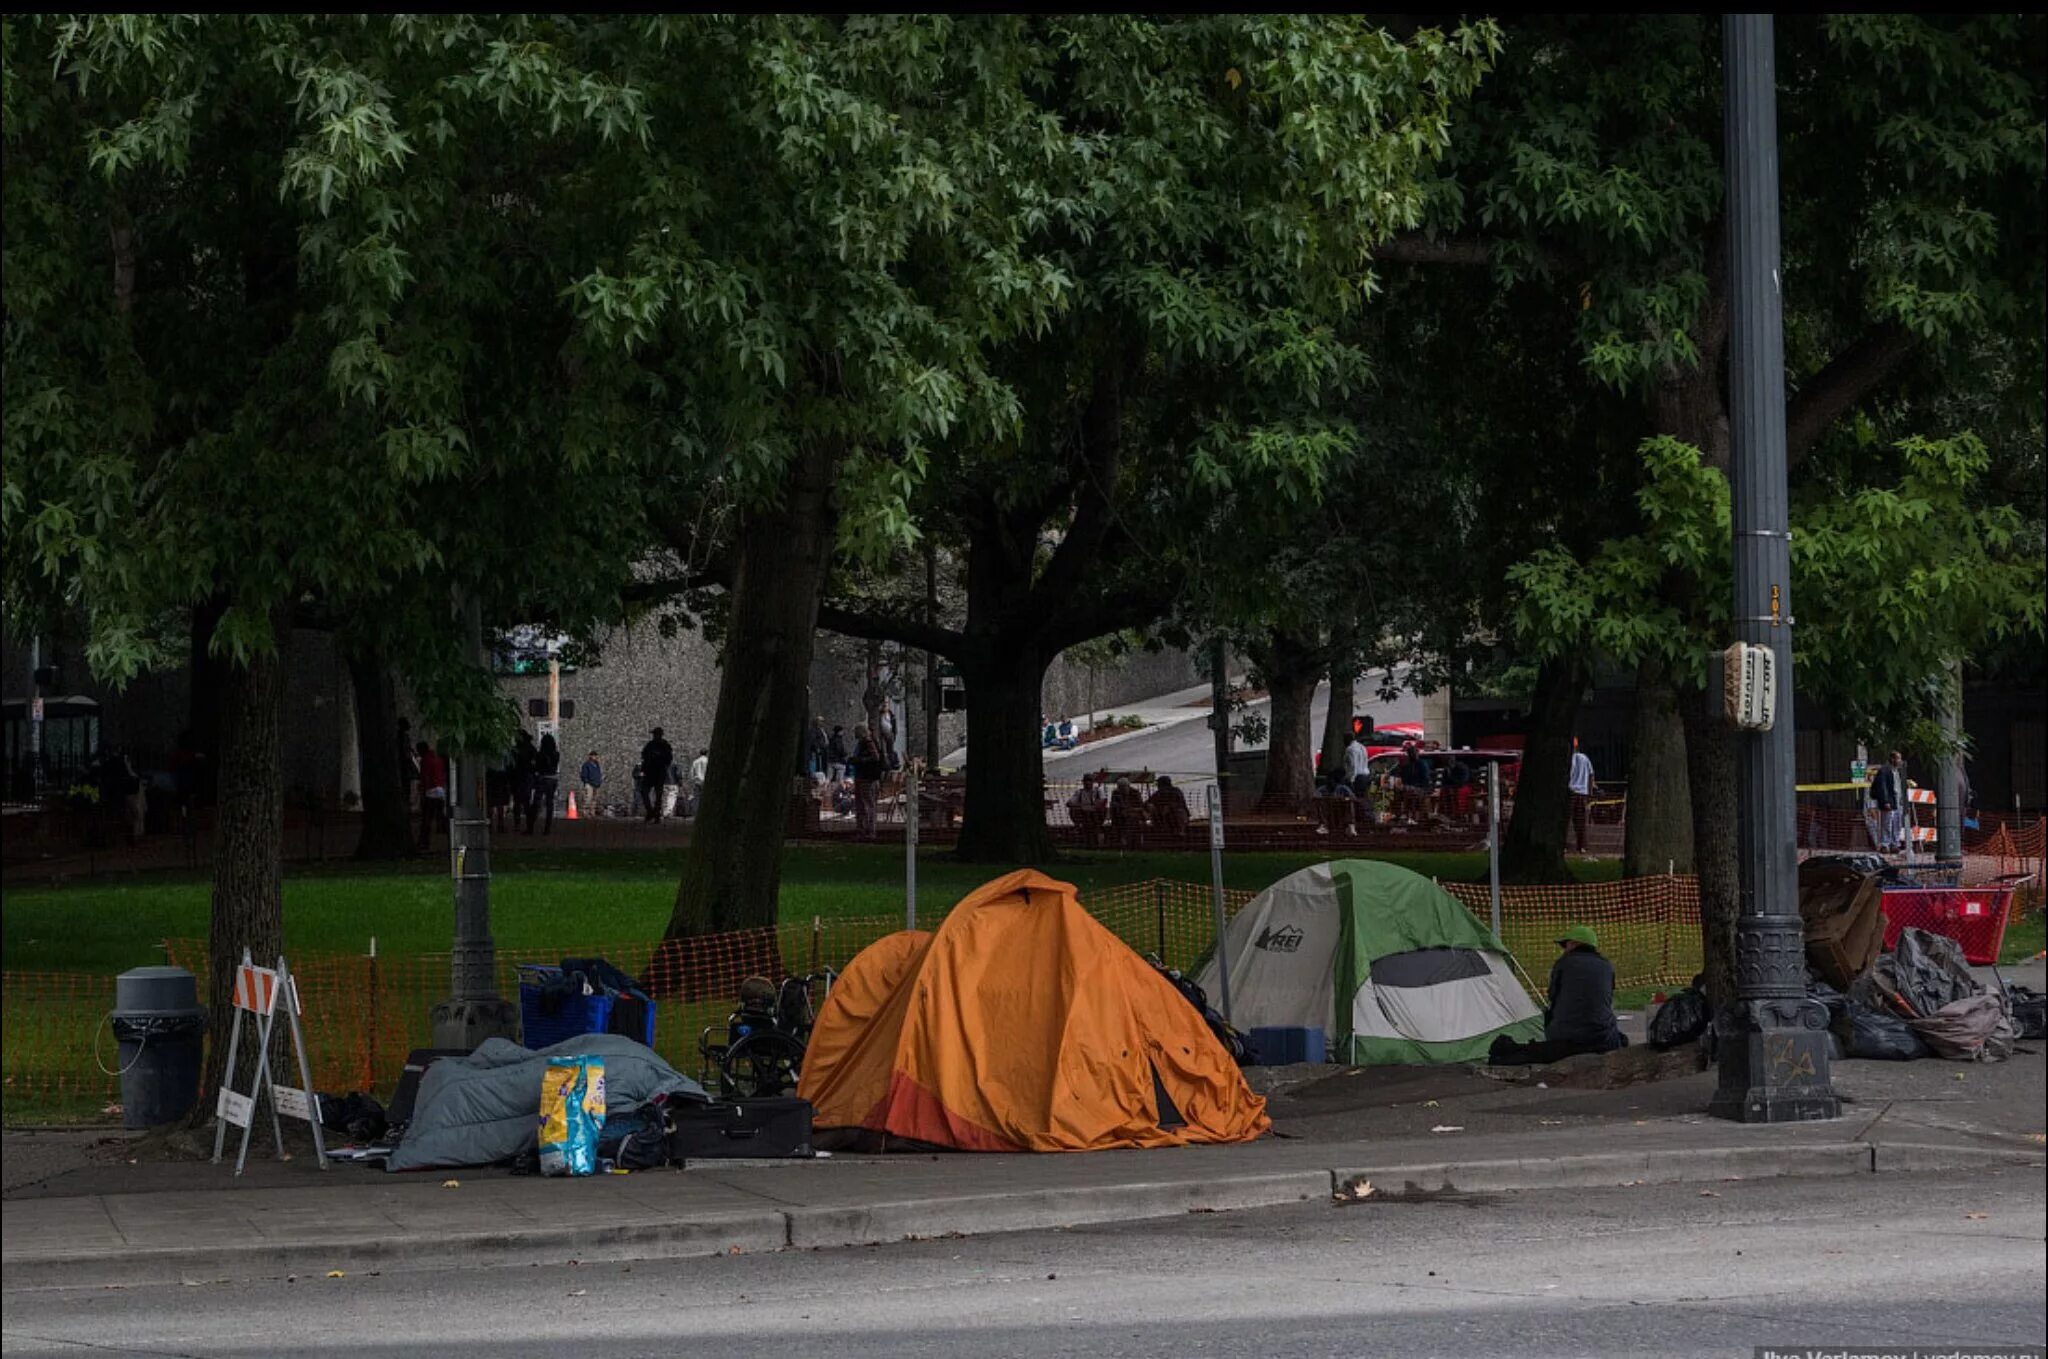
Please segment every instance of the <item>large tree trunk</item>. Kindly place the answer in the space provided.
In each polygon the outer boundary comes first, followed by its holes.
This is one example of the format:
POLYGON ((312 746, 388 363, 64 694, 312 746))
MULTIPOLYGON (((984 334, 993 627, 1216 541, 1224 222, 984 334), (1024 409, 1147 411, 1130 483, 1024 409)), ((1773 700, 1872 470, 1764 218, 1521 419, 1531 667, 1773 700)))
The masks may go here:
POLYGON ((1546 661, 1538 672, 1511 821, 1503 837, 1501 859, 1503 880, 1518 883, 1551 883, 1568 881, 1565 852, 1570 806, 1568 783, 1573 734, 1584 682, 1582 664, 1575 658, 1546 661))
POLYGON ((225 610, 225 601, 216 595, 193 606, 189 650, 188 727, 192 735, 193 749, 204 757, 195 772, 194 805, 211 806, 218 797, 222 688, 226 665, 211 654, 212 637, 225 610))
MULTIPOLYGON (((218 815, 212 853, 213 875, 209 937, 209 1038, 204 1090, 218 1090, 226 1073, 227 1046, 233 1023, 232 993, 236 969, 246 948, 259 966, 274 966, 282 948, 282 889, 283 787, 281 733, 291 623, 289 610, 278 610, 271 621, 277 650, 252 659, 247 666, 222 666, 219 675, 218 815)), ((252 1032, 241 1045, 235 1083, 245 1092, 251 1089, 255 1046, 252 1032)), ((198 1118, 210 1117, 212 1105, 203 1103, 198 1118)))
POLYGON ((1668 872, 1691 873, 1695 861, 1684 724, 1678 709, 1678 697, 1663 665, 1647 660, 1639 667, 1631 732, 1624 870, 1626 877, 1651 876, 1668 872))
POLYGON ((356 734, 361 776, 362 820, 356 859, 384 860, 408 857, 412 851, 412 830, 396 746, 398 717, 395 687, 391 672, 380 651, 350 648, 347 657, 356 716, 356 734))
POLYGON ((962 862, 1032 866, 1055 858, 1045 815, 1043 757, 1039 719, 1046 659, 1033 649, 990 648, 965 657, 960 665, 969 700, 965 803, 956 856, 962 862))
POLYGON ((746 516, 738 537, 738 559, 705 787, 667 932, 669 938, 776 924, 780 865, 792 776, 807 718, 808 683, 817 613, 835 534, 829 498, 838 454, 837 446, 819 440, 803 447, 789 473, 781 505, 746 516))
POLYGON ((1322 667, 1312 647, 1295 637, 1275 636, 1258 657, 1270 698, 1268 754, 1263 798, 1305 802, 1314 795, 1312 731, 1312 702, 1322 667))
POLYGON ((1707 993, 1716 1005, 1732 1003, 1735 997, 1736 925, 1740 904, 1737 822, 1737 756, 1734 733, 1723 725, 1708 693, 1689 689, 1679 696, 1687 749, 1694 850, 1707 993))
POLYGON ((1355 680, 1354 667, 1348 659, 1332 664, 1329 676, 1330 695, 1321 742, 1322 770, 1333 774, 1341 772, 1345 749, 1349 742, 1355 702, 1355 680))

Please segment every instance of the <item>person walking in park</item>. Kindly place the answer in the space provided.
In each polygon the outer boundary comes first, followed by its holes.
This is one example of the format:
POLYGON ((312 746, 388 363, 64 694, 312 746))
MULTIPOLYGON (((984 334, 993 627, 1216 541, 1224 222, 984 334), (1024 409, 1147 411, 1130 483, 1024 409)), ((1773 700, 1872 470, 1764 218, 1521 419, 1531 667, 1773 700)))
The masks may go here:
POLYGON ((850 759, 850 753, 845 728, 841 725, 834 725, 828 738, 826 755, 827 763, 827 783, 835 789, 844 780, 850 759))
POLYGON ((420 770, 420 804, 421 850, 431 852, 435 827, 446 823, 448 794, 448 767, 444 756, 434 750, 427 741, 422 740, 416 744, 415 751, 420 770))
POLYGON ((510 791, 514 826, 531 835, 533 828, 533 803, 537 761, 537 754, 531 734, 522 728, 516 733, 509 759, 510 791))
POLYGON ((876 735, 886 770, 892 771, 902 767, 897 747, 898 726, 891 702, 886 698, 882 701, 879 719, 879 729, 876 735))
POLYGON ((551 731, 541 737, 536 755, 533 783, 533 802, 529 805, 527 833, 532 834, 536 818, 541 821, 541 834, 551 834, 555 798, 558 790, 561 759, 558 741, 551 731))
POLYGON ((1907 781, 1901 751, 1890 751, 1887 763, 1879 767, 1873 775, 1870 783, 1871 799, 1879 814, 1880 830, 1880 853, 1900 853, 1905 847, 1905 826, 1904 809, 1906 804, 1907 781))
POLYGON ((1356 795, 1363 796, 1367 789, 1370 772, 1367 748, 1363 743, 1359 731, 1355 729, 1344 749, 1344 761, 1342 779, 1356 795))
POLYGON ((688 814, 694 817, 701 807, 701 801, 704 794, 708 769, 708 748, 701 748, 690 765, 688 795, 689 803, 688 814))
POLYGON ((605 778, 605 772, 598 751, 594 749, 589 751, 579 771, 579 776, 584 804, 591 816, 600 815, 600 800, 605 778))
POLYGON ((397 735, 401 791, 408 813, 412 810, 421 773, 418 757, 415 750, 409 719, 399 718, 397 726, 397 735))
POLYGON ((819 715, 814 717, 806 732, 804 748, 804 774, 815 783, 824 781, 828 772, 829 760, 829 740, 823 716, 819 715))
POLYGON ((1570 799, 1571 828, 1578 852, 1586 853, 1590 801, 1595 785, 1594 769, 1589 757, 1580 749, 1578 738, 1574 737, 1568 780, 1570 799))
POLYGON ((854 728, 854 749, 851 762, 855 788, 856 839, 871 843, 877 839, 877 807, 879 784, 887 768, 881 750, 864 723, 854 728))
POLYGON ((640 759, 640 777, 647 821, 658 825, 663 813, 663 802, 671 768, 674 761, 673 749, 666 740, 663 727, 652 727, 650 739, 643 746, 640 759))

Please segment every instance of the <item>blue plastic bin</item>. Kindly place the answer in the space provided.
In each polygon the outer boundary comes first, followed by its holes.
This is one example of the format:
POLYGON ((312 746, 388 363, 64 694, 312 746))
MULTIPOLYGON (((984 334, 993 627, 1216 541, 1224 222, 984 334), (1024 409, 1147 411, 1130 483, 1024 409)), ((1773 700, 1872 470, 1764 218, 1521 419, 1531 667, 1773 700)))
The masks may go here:
MULTIPOLYGON (((527 964, 519 966, 520 980, 519 991, 522 1043, 526 1048, 538 1050, 570 1038, 588 1034, 608 1032, 614 1003, 611 996, 599 994, 567 999, 556 1013, 546 1014, 540 1010, 540 995, 546 984, 560 975, 560 967, 527 964)), ((655 1006, 651 999, 646 1006, 645 1033, 628 1035, 652 1048, 654 1042, 655 1006)))
POLYGON ((1254 1027, 1249 1034, 1249 1044, 1257 1055, 1259 1065, 1271 1066, 1298 1063, 1321 1063, 1327 1060, 1326 1034, 1318 1027, 1283 1026, 1279 1027, 1254 1027))

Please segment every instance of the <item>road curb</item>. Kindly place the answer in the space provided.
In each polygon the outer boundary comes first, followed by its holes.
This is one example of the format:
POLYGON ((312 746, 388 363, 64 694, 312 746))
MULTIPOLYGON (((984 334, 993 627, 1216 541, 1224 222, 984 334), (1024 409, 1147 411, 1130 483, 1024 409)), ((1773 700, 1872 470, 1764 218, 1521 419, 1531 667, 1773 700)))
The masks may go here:
POLYGON ((710 1215, 690 1220, 583 1228, 458 1232, 427 1239, 369 1239, 300 1243, 253 1243, 248 1246, 106 1250, 9 1257, 4 1265, 5 1290, 176 1284, 271 1278, 320 1279, 330 1270, 412 1272, 524 1264, 644 1260, 782 1250, 788 1243, 788 1216, 779 1210, 710 1215))
POLYGON ((1393 1198, 1403 1193, 1530 1191, 1782 1177, 1917 1172, 2047 1163, 2039 1151, 1981 1144, 1833 1142, 1590 1153, 1555 1157, 1396 1162, 1182 1180, 1077 1186, 840 1206, 791 1206, 597 1227, 458 1232, 427 1238, 251 1243, 246 1246, 101 1250, 9 1255, 4 1262, 4 1291, 279 1278, 319 1279, 331 1270, 431 1271, 475 1267, 629 1261, 878 1244, 924 1238, 994 1234, 1328 1201, 1333 1192, 1361 1179, 1393 1198))
POLYGON ((1228 1211, 1327 1199, 1332 1187, 1326 1169, 1233 1176, 1225 1179, 1088 1186, 843 1207, 792 1208, 788 1213, 790 1245, 801 1248, 858 1245, 951 1235, 979 1235, 1171 1216, 1189 1212, 1228 1211))

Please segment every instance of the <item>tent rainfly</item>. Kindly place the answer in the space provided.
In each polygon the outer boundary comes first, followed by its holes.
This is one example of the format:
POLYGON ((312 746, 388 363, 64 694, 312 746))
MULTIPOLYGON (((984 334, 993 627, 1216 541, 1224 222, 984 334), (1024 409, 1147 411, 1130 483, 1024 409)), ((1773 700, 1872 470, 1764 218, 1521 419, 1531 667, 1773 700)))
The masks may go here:
MULTIPOLYGON (((1321 1027, 1333 1057, 1356 1064, 1403 1064, 1484 1061, 1494 1040, 1503 1035, 1526 1041, 1542 1037, 1541 1013, 1519 981, 1507 949, 1464 906, 1427 879, 1392 864, 1347 859, 1306 868, 1276 883, 1247 904, 1230 923, 1227 933, 1233 1020, 1240 1027, 1321 1027)), ((1217 967, 1213 957, 1198 981, 1211 995, 1219 993, 1217 967)))

